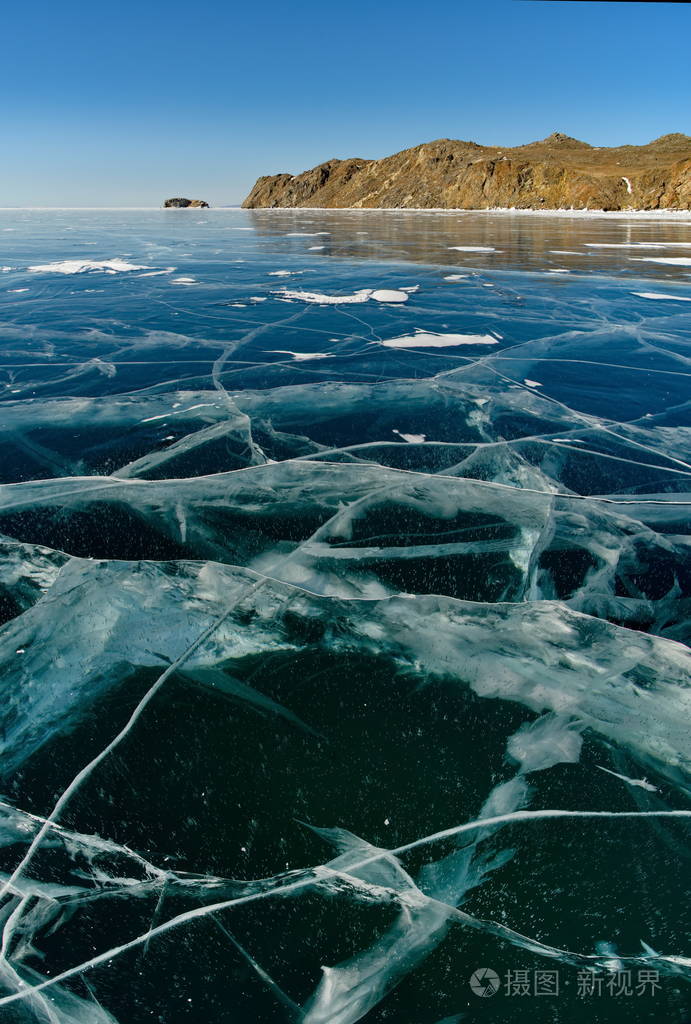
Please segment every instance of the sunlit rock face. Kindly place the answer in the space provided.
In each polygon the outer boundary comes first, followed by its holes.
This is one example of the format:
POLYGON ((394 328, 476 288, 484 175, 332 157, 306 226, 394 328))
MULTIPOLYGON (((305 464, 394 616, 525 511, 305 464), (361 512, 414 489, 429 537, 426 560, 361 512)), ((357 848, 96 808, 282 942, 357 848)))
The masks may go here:
POLYGON ((688 869, 690 519, 689 324, 691 222, 665 220, 217 210, 200 220, 147 213, 0 213, 7 240, 0 283, 0 474, 0 772, 0 1021, 12 1024, 216 1024, 222 1022, 336 1024, 683 1022, 688 1004, 689 957, 681 891, 688 869))
POLYGON ((261 176, 243 203, 244 208, 369 208, 474 210, 483 209, 632 210, 691 209, 691 136, 673 132, 641 146, 596 147, 557 132, 544 139, 515 147, 487 146, 468 141, 437 139, 380 159, 333 159, 296 175, 283 173, 261 176))

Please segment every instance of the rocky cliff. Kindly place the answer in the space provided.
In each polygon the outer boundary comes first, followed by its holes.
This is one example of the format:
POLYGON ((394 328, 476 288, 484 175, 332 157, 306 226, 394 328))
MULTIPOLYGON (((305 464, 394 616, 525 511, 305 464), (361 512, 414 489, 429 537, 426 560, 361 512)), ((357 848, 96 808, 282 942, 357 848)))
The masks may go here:
POLYGON ((299 175, 282 174, 260 177, 242 207, 405 208, 485 209, 490 208, 565 208, 618 210, 629 209, 691 209, 691 135, 668 134, 646 145, 598 148, 556 132, 542 141, 512 148, 482 146, 475 143, 443 139, 409 149, 379 160, 333 159, 299 175))
POLYGON ((181 197, 176 197, 165 200, 163 204, 164 208, 209 208, 209 204, 205 201, 201 200, 192 200, 181 197))

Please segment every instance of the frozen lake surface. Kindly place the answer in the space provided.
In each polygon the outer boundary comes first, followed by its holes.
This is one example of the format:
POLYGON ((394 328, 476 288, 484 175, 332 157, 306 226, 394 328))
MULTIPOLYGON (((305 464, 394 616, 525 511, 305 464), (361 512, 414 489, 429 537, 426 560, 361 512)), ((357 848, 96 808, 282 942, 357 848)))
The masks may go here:
POLYGON ((275 1024, 454 1024, 458 1022, 683 1024, 688 1018, 691 965, 683 887, 689 873, 691 518, 691 219, 311 210, 22 211, 0 211, 0 716, 0 1021, 4 1024, 275 1024))

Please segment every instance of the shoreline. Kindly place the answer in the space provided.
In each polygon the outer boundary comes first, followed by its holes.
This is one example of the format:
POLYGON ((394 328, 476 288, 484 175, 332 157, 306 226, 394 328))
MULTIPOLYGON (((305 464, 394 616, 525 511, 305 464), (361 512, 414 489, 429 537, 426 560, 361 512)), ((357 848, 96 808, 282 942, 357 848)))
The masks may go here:
MULTIPOLYGON (((691 210, 666 209, 606 211, 602 210, 515 208, 489 208, 475 209, 453 208, 373 207, 263 207, 243 208, 239 206, 224 206, 204 208, 203 214, 241 212, 245 214, 256 212, 279 214, 288 212, 301 213, 377 213, 398 214, 495 215, 528 216, 586 219, 604 218, 609 219, 645 220, 691 223, 691 210)), ((186 214, 188 210, 174 211, 159 206, 85 207, 0 207, 0 213, 47 212, 158 212, 177 215, 186 214)), ((195 208, 194 212, 201 212, 195 208)))
POLYGON ((401 214, 412 213, 457 215, 461 214, 474 215, 481 214, 486 215, 539 216, 543 217, 554 216, 565 218, 588 219, 603 217, 609 219, 620 218, 636 220, 665 220, 674 221, 682 219, 691 224, 691 210, 627 210, 621 211, 587 210, 557 208, 553 209, 489 208, 476 209, 454 208, 372 207, 254 207, 243 208, 243 212, 255 212, 284 213, 289 211, 311 213, 390 213, 401 214))

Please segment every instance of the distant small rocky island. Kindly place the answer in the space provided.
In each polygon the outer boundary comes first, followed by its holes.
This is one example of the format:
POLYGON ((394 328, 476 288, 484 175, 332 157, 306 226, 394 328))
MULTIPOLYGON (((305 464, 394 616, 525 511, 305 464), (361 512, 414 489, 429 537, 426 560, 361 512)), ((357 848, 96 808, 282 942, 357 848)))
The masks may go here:
POLYGON ((379 160, 333 159, 295 176, 287 173, 260 177, 243 204, 243 208, 310 207, 322 208, 565 209, 618 210, 691 209, 691 136, 669 133, 644 146, 596 147, 557 132, 538 142, 511 148, 484 146, 471 142, 443 139, 423 144, 379 160))
POLYGON ((166 199, 163 204, 164 208, 209 208, 209 204, 205 201, 196 199, 192 200, 180 197, 166 199))

